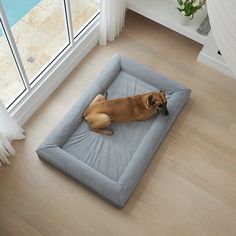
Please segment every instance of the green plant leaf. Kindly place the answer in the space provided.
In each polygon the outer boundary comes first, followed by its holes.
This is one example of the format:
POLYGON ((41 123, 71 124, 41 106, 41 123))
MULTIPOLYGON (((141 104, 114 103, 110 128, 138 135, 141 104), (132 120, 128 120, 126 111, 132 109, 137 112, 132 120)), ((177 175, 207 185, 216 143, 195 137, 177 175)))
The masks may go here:
POLYGON ((182 10, 182 9, 177 7, 177 8, 179 11, 180 13, 182 10))
POLYGON ((177 0, 180 6, 181 4, 182 6, 182 0, 177 0))

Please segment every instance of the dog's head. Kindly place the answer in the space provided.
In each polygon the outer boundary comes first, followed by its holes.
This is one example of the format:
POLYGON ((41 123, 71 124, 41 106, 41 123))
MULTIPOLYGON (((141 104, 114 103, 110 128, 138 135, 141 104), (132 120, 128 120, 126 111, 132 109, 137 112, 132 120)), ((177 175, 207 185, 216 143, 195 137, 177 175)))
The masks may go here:
POLYGON ((157 109, 158 113, 163 116, 168 116, 169 114, 167 107, 167 102, 166 95, 164 91, 159 91, 161 92, 154 92, 149 94, 147 98, 147 106, 153 109, 153 108, 157 109))

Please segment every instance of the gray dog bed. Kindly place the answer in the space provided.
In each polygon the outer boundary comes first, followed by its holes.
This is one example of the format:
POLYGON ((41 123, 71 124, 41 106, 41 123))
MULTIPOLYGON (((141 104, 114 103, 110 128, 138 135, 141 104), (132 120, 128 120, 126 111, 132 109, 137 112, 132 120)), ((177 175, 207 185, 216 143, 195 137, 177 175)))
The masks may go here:
POLYGON ((95 81, 70 110, 64 118, 37 149, 37 153, 39 157, 95 192, 98 195, 118 208, 122 208, 125 204, 134 190, 138 182, 144 173, 145 169, 164 138, 175 119, 187 100, 190 94, 190 90, 175 82, 167 79, 161 75, 120 55, 115 55, 104 68, 95 81), (108 91, 108 99, 115 98, 124 97, 157 90, 163 90, 169 93, 168 100, 168 108, 170 115, 166 117, 155 116, 145 121, 123 123, 112 123, 110 127, 114 134, 111 136, 106 136, 90 131, 86 121, 83 120, 83 114, 85 110, 97 94, 108 91))

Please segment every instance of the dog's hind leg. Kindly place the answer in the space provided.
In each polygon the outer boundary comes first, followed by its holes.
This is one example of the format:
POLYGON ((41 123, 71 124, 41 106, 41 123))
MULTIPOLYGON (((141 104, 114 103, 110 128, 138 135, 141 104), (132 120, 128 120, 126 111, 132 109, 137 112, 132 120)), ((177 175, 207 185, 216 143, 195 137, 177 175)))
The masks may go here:
POLYGON ((90 128, 92 131, 106 135, 112 135, 112 131, 105 128, 108 127, 110 125, 111 121, 110 117, 108 115, 101 113, 103 114, 96 114, 96 118, 92 120, 89 120, 89 116, 87 120, 89 124, 90 128))
POLYGON ((91 129, 91 131, 93 131, 97 133, 103 134, 109 136, 110 136, 114 133, 110 130, 108 129, 91 129))
POLYGON ((106 100, 106 93, 105 95, 99 94, 98 94, 93 100, 90 105, 94 103, 106 100))
POLYGON ((106 100, 107 96, 107 92, 106 91, 105 95, 99 94, 95 97, 89 105, 85 112, 84 113, 84 117, 88 116, 87 115, 87 112, 88 110, 94 103, 106 100))

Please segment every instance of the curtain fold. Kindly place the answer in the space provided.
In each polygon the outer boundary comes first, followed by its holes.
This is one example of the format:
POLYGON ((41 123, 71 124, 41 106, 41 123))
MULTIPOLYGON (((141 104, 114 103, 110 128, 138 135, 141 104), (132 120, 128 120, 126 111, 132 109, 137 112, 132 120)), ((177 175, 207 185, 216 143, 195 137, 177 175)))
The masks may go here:
POLYGON ((2 166, 2 164, 8 164, 10 163, 8 159, 8 157, 13 156, 15 155, 15 151, 11 144, 11 141, 17 139, 23 139, 25 138, 24 134, 24 130, 12 119, 10 115, 5 108, 1 101, 0 102, 0 166, 2 166))
POLYGON ((126 0, 101 0, 100 3, 100 30, 99 39, 100 45, 106 45, 107 41, 113 41, 120 33, 121 32, 124 25, 125 19, 126 4, 126 0))

